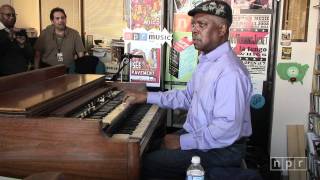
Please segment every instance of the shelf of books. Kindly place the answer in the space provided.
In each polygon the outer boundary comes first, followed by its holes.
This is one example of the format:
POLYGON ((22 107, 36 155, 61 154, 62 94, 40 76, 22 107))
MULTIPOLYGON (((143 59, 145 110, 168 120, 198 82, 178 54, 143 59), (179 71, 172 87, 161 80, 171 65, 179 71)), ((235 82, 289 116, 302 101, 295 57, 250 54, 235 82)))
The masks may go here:
POLYGON ((308 180, 320 180, 320 27, 319 18, 318 16, 317 35, 317 43, 315 51, 314 65, 313 78, 312 87, 312 91, 310 94, 310 110, 308 124, 307 140, 308 144, 306 149, 306 153, 308 160, 308 180))
POLYGON ((308 145, 306 151, 307 156, 308 160, 308 174, 309 180, 316 180, 320 179, 320 157, 319 159, 320 153, 320 116, 310 113, 309 118, 309 132, 307 132, 307 143, 308 145))

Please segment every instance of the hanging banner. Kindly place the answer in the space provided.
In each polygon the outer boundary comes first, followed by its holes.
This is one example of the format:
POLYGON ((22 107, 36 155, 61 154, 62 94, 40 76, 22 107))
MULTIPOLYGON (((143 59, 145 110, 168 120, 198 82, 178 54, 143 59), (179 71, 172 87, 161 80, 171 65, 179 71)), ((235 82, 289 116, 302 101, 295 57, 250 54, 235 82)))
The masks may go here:
POLYGON ((125 29, 124 32, 124 41, 140 41, 149 42, 160 43, 162 46, 165 42, 169 46, 171 46, 172 36, 166 29, 161 30, 163 31, 155 30, 154 29, 149 31, 148 31, 144 29, 134 29, 136 30, 125 29))

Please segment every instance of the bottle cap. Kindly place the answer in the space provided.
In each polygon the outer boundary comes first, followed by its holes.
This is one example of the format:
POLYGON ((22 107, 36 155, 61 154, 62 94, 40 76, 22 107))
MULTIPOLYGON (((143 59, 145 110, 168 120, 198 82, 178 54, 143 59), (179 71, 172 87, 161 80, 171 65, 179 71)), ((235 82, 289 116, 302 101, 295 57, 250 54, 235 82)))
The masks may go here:
POLYGON ((200 157, 198 156, 193 156, 191 162, 194 164, 199 164, 200 162, 200 157))

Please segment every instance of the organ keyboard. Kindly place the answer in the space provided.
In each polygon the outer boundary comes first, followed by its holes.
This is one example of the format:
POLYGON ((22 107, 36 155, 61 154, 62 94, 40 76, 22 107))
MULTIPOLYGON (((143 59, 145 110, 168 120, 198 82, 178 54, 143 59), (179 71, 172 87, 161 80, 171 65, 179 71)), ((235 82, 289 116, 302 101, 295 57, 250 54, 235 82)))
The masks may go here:
POLYGON ((67 179, 139 179, 140 163, 140 158, 147 149, 151 141, 156 138, 155 129, 165 129, 165 111, 154 105, 129 105, 122 102, 125 90, 143 88, 143 86, 118 83, 105 83, 103 75, 75 75, 65 74, 65 66, 57 66, 0 78, 0 127, 0 154, 0 175, 5 176, 22 178, 34 173, 50 171, 62 172, 67 179))

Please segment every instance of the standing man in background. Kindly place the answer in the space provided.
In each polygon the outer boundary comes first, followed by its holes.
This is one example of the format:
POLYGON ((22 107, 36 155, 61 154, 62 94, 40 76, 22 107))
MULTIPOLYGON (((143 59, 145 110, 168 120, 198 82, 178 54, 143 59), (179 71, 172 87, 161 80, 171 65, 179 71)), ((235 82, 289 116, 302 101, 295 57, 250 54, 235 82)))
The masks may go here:
POLYGON ((169 179, 184 179, 191 160, 192 156, 199 156, 207 176, 214 167, 240 167, 241 161, 245 156, 246 150, 246 138, 251 135, 250 99, 252 91, 252 85, 248 71, 233 51, 228 40, 229 32, 229 28, 232 23, 232 9, 226 2, 219 0, 209 0, 200 4, 187 13, 192 17, 192 35, 195 48, 202 52, 199 58, 199 63, 194 73, 185 90, 173 90, 165 92, 128 92, 127 96, 134 96, 127 103, 146 103, 156 104, 163 108, 184 109, 188 110, 187 118, 182 130, 178 133, 166 135, 163 140, 163 148, 146 154, 143 158, 142 165, 142 173, 144 178, 169 179))
POLYGON ((39 38, 36 43, 34 47, 35 51, 35 56, 34 61, 35 65, 35 69, 42 67, 51 66, 59 64, 64 64, 68 67, 73 63, 75 59, 79 58, 84 56, 85 49, 81 40, 79 33, 75 30, 66 26, 66 19, 67 17, 65 11, 61 8, 58 7, 51 10, 50 15, 50 19, 53 25, 49 25, 46 29, 44 29, 41 33, 39 38))
POLYGON ((14 27, 16 22, 16 18, 17 14, 12 6, 6 4, 0 7, 0 76, 3 76, 22 72, 27 71, 33 55, 33 50, 31 46, 28 42, 27 35, 25 30, 18 29, 14 27))

